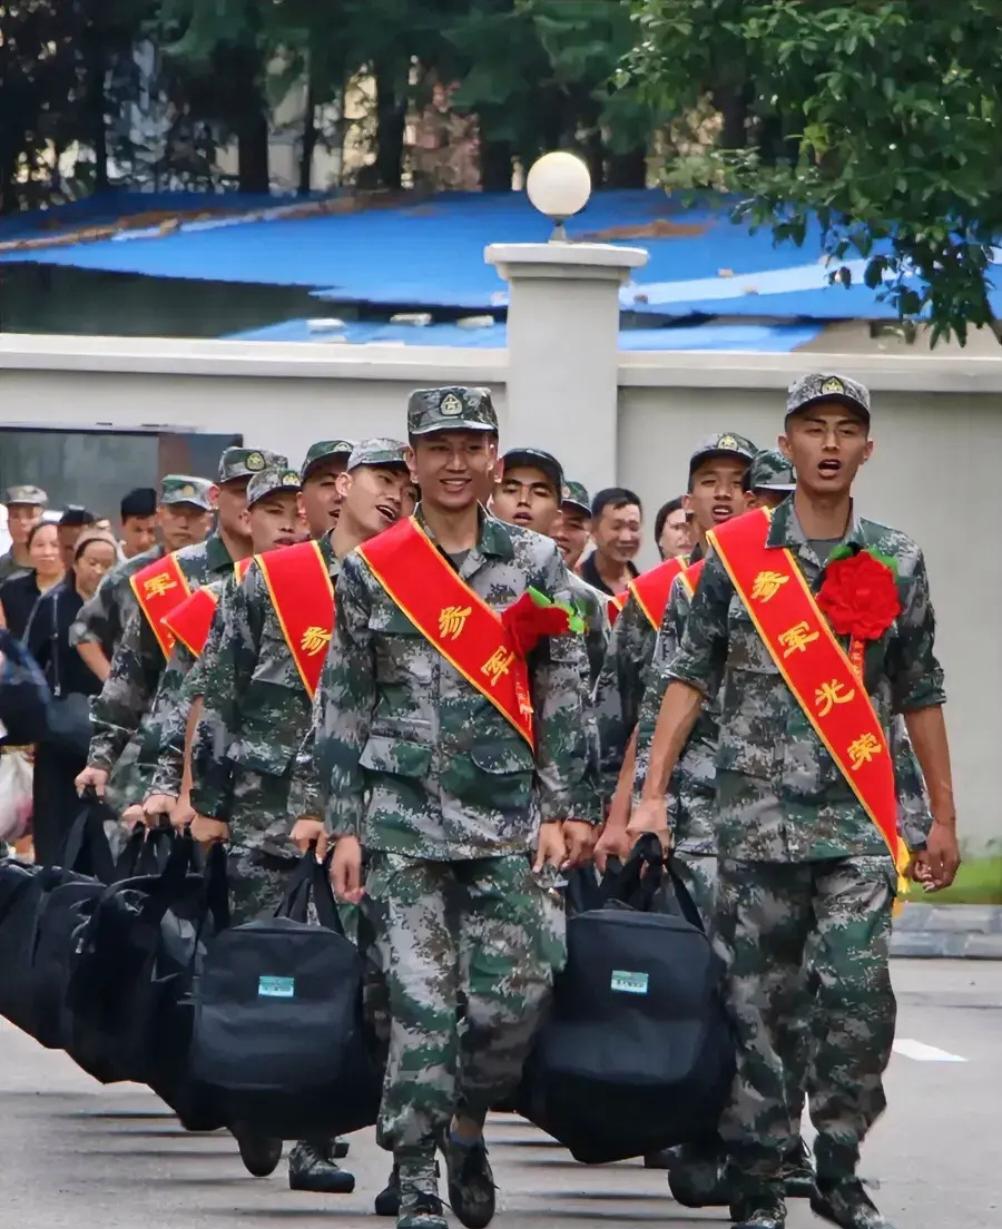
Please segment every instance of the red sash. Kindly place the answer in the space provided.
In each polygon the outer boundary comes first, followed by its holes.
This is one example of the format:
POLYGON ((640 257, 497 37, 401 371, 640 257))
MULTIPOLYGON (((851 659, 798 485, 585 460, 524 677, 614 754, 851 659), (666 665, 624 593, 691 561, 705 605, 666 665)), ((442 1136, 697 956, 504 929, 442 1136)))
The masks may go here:
POLYGON ((884 731, 862 680, 827 621, 791 552, 785 548, 769 548, 767 542, 771 512, 765 508, 753 510, 708 534, 760 636, 793 695, 870 819, 880 831, 899 869, 908 856, 897 834, 897 796, 892 760, 884 731))
POLYGON ((607 610, 610 626, 614 626, 630 594, 629 588, 608 598, 607 603, 607 610))
POLYGON ((377 581, 396 605, 428 641, 534 748, 535 739, 527 662, 512 647, 499 615, 456 573, 412 516, 356 548, 377 581))
POLYGON ((256 556, 256 563, 262 574, 285 640, 304 687, 311 700, 316 693, 334 626, 334 595, 328 568, 318 543, 312 540, 256 556))
POLYGON ((671 586, 675 578, 684 570, 686 561, 679 558, 671 558, 640 576, 629 582, 628 589, 638 604, 654 630, 659 632, 669 598, 671 586))
POLYGON ((693 597, 698 587, 705 561, 705 559, 700 559, 683 570, 680 574, 680 582, 686 590, 690 599, 693 597))
MULTIPOLYGON (((213 586, 202 586, 181 602, 162 620, 163 625, 197 658, 202 655, 215 611, 218 605, 218 594, 213 586)), ((234 563, 234 573, 238 581, 242 581, 252 561, 249 557, 234 563)))
POLYGON ((191 593, 190 586, 173 553, 152 562, 130 577, 130 584, 139 606, 156 638, 165 658, 169 657, 174 643, 174 637, 168 628, 164 626, 163 619, 191 593))

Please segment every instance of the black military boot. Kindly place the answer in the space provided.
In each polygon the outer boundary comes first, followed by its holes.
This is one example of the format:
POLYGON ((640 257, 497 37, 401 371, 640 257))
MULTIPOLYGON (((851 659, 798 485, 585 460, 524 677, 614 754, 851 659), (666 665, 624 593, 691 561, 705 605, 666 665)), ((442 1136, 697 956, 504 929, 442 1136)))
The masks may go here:
POLYGON ((351 1193, 355 1186, 355 1176, 339 1166, 333 1158, 334 1141, 299 1141, 293 1148, 289 1157, 289 1186, 291 1190, 319 1193, 351 1193))
POLYGON ((446 1162, 450 1206, 466 1229, 485 1229, 495 1214, 495 1186, 485 1144, 482 1137, 475 1143, 468 1145, 456 1142, 450 1133, 445 1133, 440 1146, 446 1162))
POLYGON ((273 1173, 281 1158, 283 1144, 283 1140, 264 1136, 247 1129, 243 1124, 235 1124, 232 1128, 232 1132, 237 1142, 242 1162, 249 1173, 256 1177, 266 1177, 273 1173))
POLYGON ((674 1199, 683 1206, 693 1208, 709 1206, 725 1206, 731 1203, 736 1193, 726 1167, 726 1157, 721 1141, 714 1141, 703 1145, 688 1144, 681 1147, 668 1175, 668 1185, 674 1199))
POLYGON ((784 1157, 782 1167, 785 1194, 787 1198, 810 1198, 815 1188, 815 1175, 810 1152, 801 1138, 784 1157))
POLYGON ((741 1197, 731 1204, 730 1211, 734 1229, 785 1229, 786 1217, 785 1203, 781 1195, 761 1193, 756 1195, 741 1197))
POLYGON ((844 1229, 893 1229, 892 1225, 879 1211, 867 1195, 860 1180, 854 1176, 832 1182, 819 1180, 815 1191, 810 1200, 811 1209, 818 1216, 844 1229))
POLYGON ((395 1217, 399 1215, 401 1201, 400 1176, 398 1164, 394 1163, 386 1185, 375 1197, 374 1206, 375 1215, 382 1217, 395 1217))

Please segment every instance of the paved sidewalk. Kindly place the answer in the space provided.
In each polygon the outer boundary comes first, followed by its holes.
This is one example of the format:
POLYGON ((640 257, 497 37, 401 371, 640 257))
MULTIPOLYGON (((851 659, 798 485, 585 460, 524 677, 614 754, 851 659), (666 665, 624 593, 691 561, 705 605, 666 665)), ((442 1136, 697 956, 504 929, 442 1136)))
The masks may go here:
POLYGON ((937 905, 908 902, 895 920, 891 946, 892 955, 903 957, 957 958, 987 960, 1002 960, 1002 906, 937 905))

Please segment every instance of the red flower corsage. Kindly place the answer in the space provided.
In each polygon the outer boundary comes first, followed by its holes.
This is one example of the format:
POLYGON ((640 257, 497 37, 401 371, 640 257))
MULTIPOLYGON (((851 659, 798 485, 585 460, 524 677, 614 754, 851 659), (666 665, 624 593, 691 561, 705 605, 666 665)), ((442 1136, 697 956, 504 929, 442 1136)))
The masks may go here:
POLYGON ((895 561, 870 550, 853 551, 849 548, 843 548, 844 553, 837 551, 829 561, 817 600, 836 634, 850 637, 850 657, 859 674, 862 670, 863 642, 879 639, 891 626, 902 610, 897 587, 897 575, 895 561))
POLYGON ((501 616, 502 623, 509 637, 511 645, 520 656, 527 657, 543 637, 554 636, 583 631, 583 622, 575 612, 562 604, 553 602, 543 594, 530 587, 501 616))

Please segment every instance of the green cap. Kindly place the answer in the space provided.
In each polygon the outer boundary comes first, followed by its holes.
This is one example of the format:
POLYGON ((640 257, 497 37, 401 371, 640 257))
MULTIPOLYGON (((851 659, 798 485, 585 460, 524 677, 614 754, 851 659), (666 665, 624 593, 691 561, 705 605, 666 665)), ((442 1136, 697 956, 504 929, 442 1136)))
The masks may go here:
POLYGON ((223 452, 220 458, 217 482, 221 484, 238 479, 250 477, 269 468, 286 468, 288 464, 287 458, 282 455, 259 449, 250 449, 239 447, 230 447, 223 452))
POLYGON ((248 508, 268 496, 278 491, 297 493, 301 488, 301 477, 299 472, 286 466, 270 466, 266 469, 256 472, 250 479, 247 490, 247 504, 248 508))
POLYGON ((322 461, 335 457, 349 457, 354 447, 354 442, 342 439, 317 441, 310 446, 304 459, 301 471, 304 480, 308 477, 311 468, 322 461))
POLYGON ((725 432, 712 435, 703 440, 691 456, 689 466, 689 474, 690 478, 700 464, 713 457, 720 456, 732 456, 749 463, 753 460, 758 450, 749 439, 737 433, 725 432))
POLYGON ((589 494, 585 486, 579 482, 567 480, 562 486, 562 505, 570 505, 578 508, 585 512, 590 518, 591 514, 591 502, 589 494))
POLYGON ((490 392, 487 388, 479 387, 450 386, 437 388, 418 390, 411 393, 408 404, 407 423, 408 433, 410 437, 450 430, 469 430, 498 432, 498 423, 490 392))
POLYGON ((834 373, 811 373, 796 380, 788 388, 786 411, 787 416, 798 412, 813 404, 829 402, 840 402, 855 408, 866 421, 870 420, 870 397, 868 389, 860 383, 848 377, 834 373))
POLYGON ((181 474, 168 474, 163 477, 161 483, 160 504, 171 505, 185 503, 193 505, 206 511, 212 510, 213 506, 212 496, 216 484, 201 477, 181 474))
POLYGON ((564 484, 562 467, 557 459, 551 454, 543 450, 529 447, 511 449, 505 453, 502 459, 504 469, 517 467, 518 465, 533 467, 541 471, 551 480, 556 496, 560 499, 564 484))
POLYGON ((395 466, 406 467, 405 452, 407 446, 400 441, 390 438, 374 438, 361 441, 355 445, 348 459, 347 468, 349 472, 360 466, 395 466))
POLYGON ((3 501, 6 505, 17 504, 45 507, 48 503, 48 496, 45 491, 35 485, 16 485, 6 488, 3 501))
POLYGON ((767 449, 757 453, 748 471, 747 482, 748 489, 752 491, 760 490, 791 491, 796 488, 796 478, 792 463, 777 450, 767 449))

